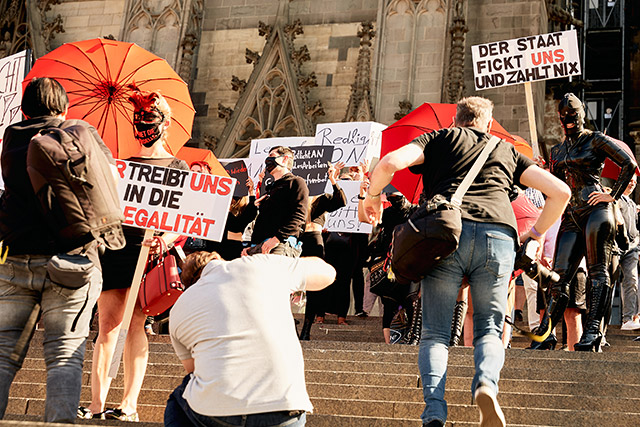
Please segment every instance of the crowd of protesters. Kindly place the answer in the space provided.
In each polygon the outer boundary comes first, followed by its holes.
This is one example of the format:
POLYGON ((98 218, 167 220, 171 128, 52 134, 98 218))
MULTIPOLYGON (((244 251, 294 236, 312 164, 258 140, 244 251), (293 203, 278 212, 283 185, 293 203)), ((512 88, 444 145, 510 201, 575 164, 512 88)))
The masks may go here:
MULTIPOLYGON (((356 317, 368 317, 372 308, 369 273, 388 262, 394 227, 406 221, 418 207, 389 184, 395 172, 407 168, 422 177, 424 203, 437 195, 451 197, 490 138, 493 104, 487 99, 469 96, 458 103, 454 127, 422 135, 409 144, 383 157, 370 172, 368 161, 347 169, 343 163, 328 164, 327 177, 333 192, 311 197, 305 181, 292 173, 294 153, 288 146, 272 147, 264 166, 274 180, 268 183, 247 180, 248 196, 233 198, 221 243, 156 232, 169 245, 181 246, 188 256, 182 265, 184 284, 189 287, 169 315, 169 330, 175 348, 188 373, 183 382, 170 397, 164 419, 167 425, 234 422, 248 416, 257 421, 303 425, 311 407, 304 383, 300 341, 312 340, 312 324, 325 322, 326 313, 335 314, 337 325, 346 325, 351 303, 356 317), (360 181, 358 219, 374 226, 372 234, 326 231, 326 216, 348 204, 340 180, 360 181), (299 333, 291 314, 289 295, 306 291, 306 310, 299 333), (241 373, 247 377, 240 390, 232 384, 241 373), (255 359, 257 346, 273 355, 255 359)), ((630 197, 636 183, 637 164, 610 137, 584 129, 584 106, 575 96, 567 93, 558 108, 566 139, 552 150, 548 169, 543 161, 534 162, 503 141, 497 143, 461 202, 462 228, 458 249, 435 266, 411 293, 382 294, 381 334, 385 341, 421 345, 418 361, 426 406, 421 417, 424 426, 443 426, 447 417, 445 383, 449 346, 473 345, 476 370, 471 389, 481 414, 481 426, 506 425, 497 398, 499 376, 515 322, 530 333, 532 349, 555 349, 557 342, 554 328, 565 319, 567 350, 599 351, 605 344, 614 284, 621 284, 623 330, 640 329, 638 208, 630 197), (535 262, 558 273, 557 280, 546 281, 528 271, 513 270, 520 243, 536 243, 535 262), (621 167, 619 180, 601 183, 599 174, 607 157, 621 167), (404 335, 392 332, 392 324, 400 312, 406 314, 404 335)), ((6 189, 0 200, 0 237, 12 250, 0 270, 0 305, 3 313, 0 330, 0 420, 5 414, 11 382, 22 364, 28 344, 20 343, 32 313, 40 314, 46 333, 47 396, 44 421, 73 422, 74 418, 139 421, 137 406, 149 354, 144 313, 135 309, 124 345, 124 391, 119 406, 105 408, 111 380, 108 374, 141 246, 149 246, 152 258, 162 250, 153 239, 143 239, 142 230, 124 226, 127 245, 119 251, 106 250, 99 260, 96 242, 75 249, 92 258, 95 270, 87 286, 71 291, 47 279, 46 265, 59 248, 38 213, 37 201, 26 177, 26 151, 29 140, 43 128, 64 125, 68 103, 65 91, 54 79, 35 79, 26 87, 22 107, 26 120, 8 128, 3 140, 2 169, 6 189), (85 345, 93 305, 97 303, 98 329, 91 368, 91 400, 88 406, 78 406, 85 345)), ((207 162, 184 163, 166 150, 165 141, 172 111, 160 93, 135 91, 130 100, 134 108, 133 127, 141 149, 132 161, 211 174, 207 162)), ((111 165, 115 162, 96 133, 96 140, 111 165)))

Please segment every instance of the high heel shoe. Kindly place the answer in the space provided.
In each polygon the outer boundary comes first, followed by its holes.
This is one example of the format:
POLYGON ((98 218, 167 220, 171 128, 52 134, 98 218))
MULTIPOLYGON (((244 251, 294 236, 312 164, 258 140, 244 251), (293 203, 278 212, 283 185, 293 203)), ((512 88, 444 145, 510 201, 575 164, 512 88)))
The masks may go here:
POLYGON ((557 343, 557 338, 553 332, 542 342, 532 341, 530 345, 527 349, 538 350, 555 350, 557 343))

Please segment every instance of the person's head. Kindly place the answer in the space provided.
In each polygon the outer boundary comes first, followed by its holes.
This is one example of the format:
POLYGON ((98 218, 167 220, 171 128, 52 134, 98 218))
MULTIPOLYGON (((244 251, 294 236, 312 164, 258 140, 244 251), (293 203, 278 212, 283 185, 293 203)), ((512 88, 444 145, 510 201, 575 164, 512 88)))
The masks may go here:
POLYGON ((210 174, 212 173, 211 168, 207 162, 201 161, 193 161, 190 166, 190 170, 194 172, 210 174))
POLYGON ((171 117, 171 110, 165 98, 159 92, 143 92, 133 86, 133 91, 129 99, 134 108, 133 121, 135 137, 141 145, 150 148, 165 135, 165 130, 169 126, 171 117))
POLYGON ((492 121, 493 103, 491 100, 481 97, 474 96, 461 99, 457 104, 455 120, 455 125, 462 127, 474 127, 486 132, 488 132, 492 121))
POLYGON ((628 196, 629 195, 632 193, 636 185, 637 181, 637 176, 634 174, 631 179, 624 192, 624 195, 628 196))
POLYGON ((271 149, 268 156, 265 160, 265 166, 267 171, 271 173, 274 169, 278 167, 282 167, 288 169, 289 171, 292 170, 294 161, 294 154, 292 150, 288 147, 278 146, 271 149))
POLYGON ((51 116, 66 115, 69 103, 67 93, 60 83, 54 79, 45 77, 32 79, 27 85, 22 98, 21 107, 23 113, 27 118, 31 118, 45 116, 51 116))
POLYGON ((189 287, 199 280, 203 269, 211 260, 222 260, 221 256, 216 252, 198 251, 188 255, 182 264, 181 279, 183 285, 187 288, 189 287))
POLYGON ((398 209, 403 209, 408 202, 408 201, 404 195, 401 192, 397 191, 392 191, 394 192, 385 193, 386 197, 386 200, 394 207, 398 209))
POLYGON ((585 117, 585 113, 583 105, 579 98, 572 93, 566 93, 558 105, 558 111, 561 123, 563 127, 566 136, 570 136, 580 134, 584 129, 585 117))

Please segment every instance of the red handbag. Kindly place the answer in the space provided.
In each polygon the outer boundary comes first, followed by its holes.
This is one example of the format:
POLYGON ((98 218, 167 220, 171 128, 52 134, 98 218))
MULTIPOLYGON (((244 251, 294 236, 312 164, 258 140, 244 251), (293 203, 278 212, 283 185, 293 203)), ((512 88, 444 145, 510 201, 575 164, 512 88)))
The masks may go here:
POLYGON ((158 240, 160 245, 161 250, 158 262, 149 269, 149 258, 147 261, 146 273, 143 277, 138 297, 143 313, 149 316, 156 316, 171 308, 185 289, 180 278, 175 255, 166 255, 167 249, 165 241, 161 238, 157 236, 153 238, 158 240))

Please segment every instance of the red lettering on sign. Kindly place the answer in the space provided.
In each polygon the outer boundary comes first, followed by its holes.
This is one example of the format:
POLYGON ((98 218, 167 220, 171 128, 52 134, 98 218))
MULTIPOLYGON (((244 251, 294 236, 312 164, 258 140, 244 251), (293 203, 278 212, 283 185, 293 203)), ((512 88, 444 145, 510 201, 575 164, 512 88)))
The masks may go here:
POLYGON ((140 209, 142 210, 137 211, 135 217, 135 224, 140 227, 146 228, 146 225, 148 217, 148 212, 144 209, 140 209))
POLYGON ((123 223, 128 224, 133 224, 133 216, 135 212, 136 208, 132 206, 126 206, 124 209, 123 216, 124 214, 124 219, 123 223))

